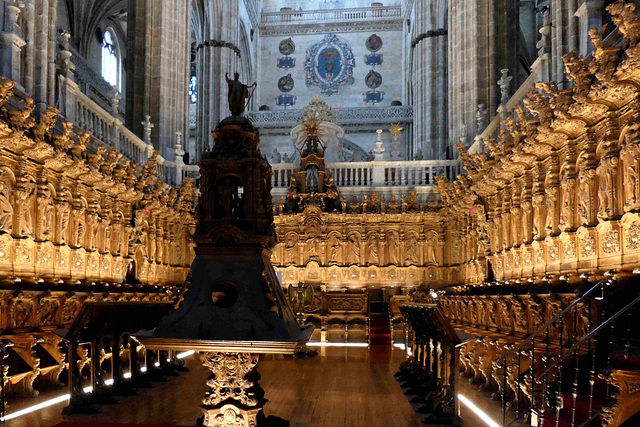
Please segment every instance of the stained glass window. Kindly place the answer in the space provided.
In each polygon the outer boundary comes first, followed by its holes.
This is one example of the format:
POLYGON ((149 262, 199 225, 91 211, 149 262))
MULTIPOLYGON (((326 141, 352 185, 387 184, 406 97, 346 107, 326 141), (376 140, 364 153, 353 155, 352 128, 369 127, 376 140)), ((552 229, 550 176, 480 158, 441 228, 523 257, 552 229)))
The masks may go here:
POLYGON ((117 86, 119 89, 120 85, 119 61, 118 54, 114 38, 110 31, 105 31, 104 34, 102 48, 102 68, 101 72, 102 76, 109 84, 117 86))
POLYGON ((196 103, 197 101, 197 77, 194 75, 192 75, 190 81, 188 93, 189 93, 189 99, 191 103, 196 103))

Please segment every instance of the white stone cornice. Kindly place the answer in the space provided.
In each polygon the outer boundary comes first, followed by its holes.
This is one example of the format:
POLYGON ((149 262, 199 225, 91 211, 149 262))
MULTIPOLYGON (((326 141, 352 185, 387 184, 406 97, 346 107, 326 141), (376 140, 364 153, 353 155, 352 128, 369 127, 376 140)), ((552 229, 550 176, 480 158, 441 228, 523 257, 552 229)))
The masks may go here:
POLYGON ((353 22, 321 23, 286 25, 276 26, 260 24, 260 33, 264 36, 288 36, 295 35, 318 34, 349 32, 391 31, 403 30, 403 19, 391 19, 383 21, 353 22))

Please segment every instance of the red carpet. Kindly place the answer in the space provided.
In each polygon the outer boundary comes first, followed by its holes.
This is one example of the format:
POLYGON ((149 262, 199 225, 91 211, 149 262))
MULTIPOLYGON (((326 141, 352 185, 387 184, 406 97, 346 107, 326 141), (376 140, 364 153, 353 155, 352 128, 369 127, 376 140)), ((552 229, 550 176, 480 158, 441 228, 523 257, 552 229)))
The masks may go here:
POLYGON ((386 314, 370 314, 370 330, 369 339, 370 345, 390 345, 391 343, 390 329, 389 320, 389 316, 386 314))

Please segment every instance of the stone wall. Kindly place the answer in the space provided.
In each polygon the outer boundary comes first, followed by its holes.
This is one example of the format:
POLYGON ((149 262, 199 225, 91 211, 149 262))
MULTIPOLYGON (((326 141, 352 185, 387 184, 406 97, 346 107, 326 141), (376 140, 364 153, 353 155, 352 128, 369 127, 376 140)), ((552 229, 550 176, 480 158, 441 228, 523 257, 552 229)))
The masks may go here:
POLYGON ((394 31, 384 31, 372 25, 371 31, 363 32, 336 32, 339 41, 345 43, 353 55, 353 81, 337 88, 337 92, 330 94, 323 92, 321 87, 307 83, 308 72, 305 68, 309 50, 316 44, 321 42, 326 34, 319 33, 307 34, 261 36, 260 63, 261 73, 258 77, 259 94, 256 106, 266 105, 273 110, 284 108, 276 105, 276 98, 282 94, 278 87, 278 80, 290 74, 294 82, 294 88, 288 93, 297 97, 295 108, 301 108, 307 105, 313 97, 321 95, 330 106, 337 108, 360 107, 371 105, 364 101, 363 93, 370 90, 365 83, 366 75, 373 69, 381 75, 383 83, 375 90, 385 92, 383 101, 374 105, 387 106, 394 100, 403 102, 403 71, 405 64, 403 52, 403 34, 401 28, 394 31), (365 65, 365 55, 370 54, 365 45, 367 38, 376 33, 384 43, 378 52, 383 55, 382 65, 370 66, 365 65), (295 51, 287 56, 295 61, 294 68, 278 68, 278 59, 284 57, 279 50, 280 43, 290 37, 295 45, 295 51))

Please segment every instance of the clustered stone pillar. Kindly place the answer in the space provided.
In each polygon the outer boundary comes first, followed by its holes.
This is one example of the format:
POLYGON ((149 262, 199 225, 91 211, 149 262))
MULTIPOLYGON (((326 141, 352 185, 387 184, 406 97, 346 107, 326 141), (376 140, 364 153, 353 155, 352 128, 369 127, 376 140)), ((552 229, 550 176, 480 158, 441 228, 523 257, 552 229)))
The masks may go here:
POLYGON ((16 82, 28 94, 34 98, 37 113, 42 113, 48 105, 55 105, 56 37, 57 1, 51 0, 0 0, 0 74, 5 76, 16 82))
POLYGON ((519 20, 520 9, 517 2, 510 0, 497 0, 490 2, 475 0, 451 0, 448 14, 449 42, 449 117, 448 124, 450 141, 471 140, 484 129, 478 129, 476 117, 478 105, 482 104, 490 114, 486 123, 490 122, 504 98, 502 91, 497 83, 501 76, 501 70, 510 69, 514 80, 507 94, 507 101, 513 89, 517 88, 527 76, 522 70, 518 54, 521 41, 518 35, 518 26, 513 24, 519 20), (465 135, 461 135, 464 128, 465 135))
MULTIPOLYGON (((448 19, 449 59, 449 84, 448 88, 449 106, 448 136, 450 141, 458 141, 461 136, 460 123, 471 125, 475 122, 476 109, 478 104, 484 104, 489 112, 496 112, 497 102, 491 95, 491 88, 497 79, 490 79, 489 70, 491 57, 488 53, 492 44, 490 32, 496 30, 488 27, 491 20, 489 6, 484 2, 476 0, 452 0, 449 6, 448 19)), ((473 139, 474 126, 468 126, 469 136, 468 140, 473 139)))
POLYGON ((447 141, 447 85, 448 71, 447 52, 448 46, 446 29, 447 25, 446 14, 431 5, 434 0, 416 0, 415 7, 415 19, 412 44, 413 62, 412 84, 414 89, 413 98, 415 113, 413 152, 415 154, 420 149, 426 159, 440 159, 445 158, 447 141))
POLYGON ((142 123, 146 115, 150 115, 154 126, 151 140, 165 159, 174 159, 174 149, 177 132, 188 136, 189 122, 188 90, 190 75, 191 19, 189 2, 177 2, 170 0, 137 0, 129 2, 128 17, 128 46, 126 95, 127 109, 126 126, 142 138, 143 132, 142 123))
POLYGON ((18 19, 21 12, 20 2, 16 0, 5 0, 0 5, 4 10, 2 16, 4 16, 4 22, 0 22, 0 28, 3 30, 0 33, 0 73, 16 81, 20 81, 21 73, 21 63, 20 59, 21 51, 25 44, 25 40, 20 36, 21 32, 18 23, 18 19))

